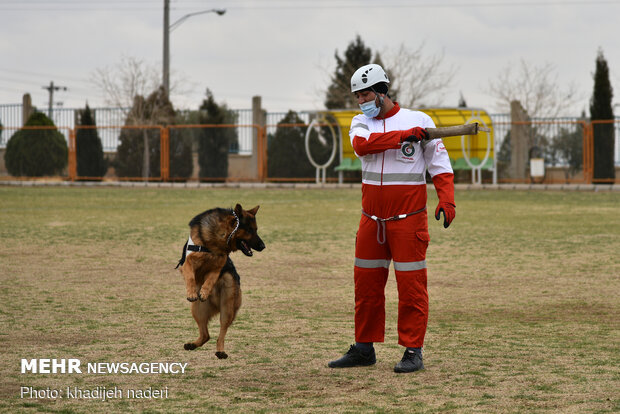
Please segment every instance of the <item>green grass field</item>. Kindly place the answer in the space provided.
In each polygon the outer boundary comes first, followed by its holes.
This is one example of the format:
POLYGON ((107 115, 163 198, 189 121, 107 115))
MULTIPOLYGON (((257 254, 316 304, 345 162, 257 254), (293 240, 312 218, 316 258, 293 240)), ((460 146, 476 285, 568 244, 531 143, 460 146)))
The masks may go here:
MULTIPOLYGON (((620 411, 620 194, 584 192, 456 191, 457 218, 449 229, 430 219, 431 244, 427 255, 430 302, 430 315, 425 347, 425 372, 401 375, 391 370, 402 354, 396 335, 396 286, 392 271, 386 290, 387 306, 386 343, 376 345, 378 364, 368 368, 329 370, 325 363, 340 356, 353 341, 353 263, 355 234, 360 214, 360 189, 272 189, 24 188, 0 187, 0 411, 7 412, 273 412, 402 412, 600 413, 620 411), (184 351, 183 344, 198 337, 180 275, 174 269, 188 234, 187 222, 197 213, 216 206, 231 207, 239 201, 246 209, 260 203, 259 232, 268 248, 250 258, 236 252, 232 257, 241 275, 243 305, 227 336, 228 360, 218 360, 214 354, 219 321, 212 322, 212 340, 196 351, 184 351), (21 358, 77 358, 86 362, 187 362, 185 374, 21 374, 21 358), (115 388, 124 390, 167 389, 167 398, 59 399, 20 397, 21 386, 37 390, 115 388)), ((437 197, 430 191, 428 208, 433 213, 437 197)))

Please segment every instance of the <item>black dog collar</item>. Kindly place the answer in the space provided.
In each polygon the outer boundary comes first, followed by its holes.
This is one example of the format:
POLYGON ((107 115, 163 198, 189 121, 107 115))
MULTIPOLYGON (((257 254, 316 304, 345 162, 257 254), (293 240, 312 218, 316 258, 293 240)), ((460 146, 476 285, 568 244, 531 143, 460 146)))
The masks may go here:
POLYGON ((190 245, 188 244, 186 248, 191 251, 198 252, 210 252, 210 250, 203 246, 195 245, 190 245))

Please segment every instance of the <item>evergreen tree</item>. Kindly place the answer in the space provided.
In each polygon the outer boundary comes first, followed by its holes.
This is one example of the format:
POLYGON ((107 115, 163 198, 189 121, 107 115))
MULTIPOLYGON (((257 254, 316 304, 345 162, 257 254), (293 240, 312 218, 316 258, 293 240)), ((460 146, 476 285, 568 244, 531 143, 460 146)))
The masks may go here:
POLYGON ((271 178, 290 178, 311 177, 315 175, 315 169, 309 161, 306 154, 305 145, 305 137, 307 126, 295 111, 290 110, 284 118, 278 123, 278 127, 274 135, 269 137, 268 144, 268 176, 271 178), (286 124, 290 125, 285 127, 286 124))
MULTIPOLYGON (((268 137, 268 177, 273 178, 312 178, 316 176, 316 169, 308 159, 305 140, 308 127, 295 111, 290 110, 284 118, 280 121, 274 134, 268 137)), ((320 165, 326 164, 331 154, 332 146, 331 135, 331 130, 326 126, 322 126, 319 131, 310 131, 308 145, 314 161, 320 165), (328 142, 321 142, 319 134, 326 138, 328 142)), ((327 169, 327 176, 334 176, 334 162, 327 169)))
POLYGON ((511 135, 511 130, 509 129, 505 135, 500 146, 499 151, 495 154, 497 158, 498 178, 509 178, 509 168, 511 161, 512 154, 511 135))
POLYGON ((5 165, 10 174, 16 176, 44 176, 61 174, 68 162, 68 148, 65 138, 55 127, 54 123, 44 113, 36 112, 31 115, 24 127, 54 127, 43 129, 20 129, 8 141, 5 154, 5 165))
MULTIPOLYGON (((140 95, 135 96, 133 105, 125 121, 125 126, 135 126, 143 128, 124 128, 120 135, 120 141, 114 166, 119 177, 156 177, 161 175, 161 141, 160 130, 154 126, 166 126, 174 122, 176 116, 175 111, 164 90, 161 86, 146 99, 140 95)), ((171 138, 170 165, 171 170, 175 170, 176 163, 191 163, 191 151, 179 152, 185 158, 177 159, 173 157, 174 144, 171 138)))
POLYGON ((583 129, 578 126, 572 129, 561 127, 558 135, 553 140, 548 150, 550 160, 553 166, 558 163, 567 165, 567 179, 570 175, 574 175, 582 166, 583 154, 583 129))
POLYGON ((80 177, 100 177, 104 176, 107 170, 107 161, 105 160, 101 141, 96 128, 96 124, 91 111, 87 103, 86 107, 78 112, 78 120, 76 132, 76 143, 77 175, 80 177))
POLYGON ((183 128, 170 128, 169 145, 170 167, 170 178, 175 179, 183 178, 184 179, 189 178, 193 172, 193 162, 192 147, 191 130, 183 128))
POLYGON ((460 92, 460 95, 458 105, 459 108, 467 108, 467 103, 462 92, 460 92))
POLYGON ((122 129, 119 138, 119 145, 117 148, 117 154, 113 164, 116 171, 116 175, 120 177, 143 178, 156 176, 160 175, 160 164, 159 153, 160 141, 159 130, 150 128, 138 128, 152 124, 156 124, 149 119, 150 111, 147 107, 146 100, 143 96, 138 95, 134 97, 133 105, 125 121, 125 128, 122 129))
MULTIPOLYGON (((614 118, 612 103, 613 92, 609 77, 609 71, 608 66, 601 49, 599 49, 596 61, 596 68, 594 76, 594 88, 590 103, 590 112, 592 120, 613 120, 614 118)), ((595 179, 606 179, 615 178, 614 155, 614 127, 613 123, 605 123, 601 124, 594 124, 593 129, 593 134, 594 148, 593 153, 594 159, 593 174, 595 179)))
MULTIPOLYGON (((327 109, 359 109, 357 101, 351 92, 350 79, 354 72, 361 66, 371 63, 376 63, 383 66, 379 55, 377 53, 373 62, 372 57, 372 52, 370 48, 366 46, 358 34, 353 42, 350 43, 344 53, 343 57, 339 56, 338 51, 335 52, 336 66, 335 72, 331 79, 331 83, 327 90, 326 95, 325 105, 327 109)), ((394 97, 393 93, 389 94, 394 97)))
MULTIPOLYGON (((198 161, 200 169, 198 174, 202 178, 224 178, 228 176, 228 155, 231 145, 236 146, 238 138, 236 128, 210 128, 201 128, 197 133, 198 147, 198 161)), ((224 104, 221 105, 217 104, 211 91, 207 88, 206 97, 200 107, 199 123, 202 125, 211 125, 236 124, 236 114, 224 104)))

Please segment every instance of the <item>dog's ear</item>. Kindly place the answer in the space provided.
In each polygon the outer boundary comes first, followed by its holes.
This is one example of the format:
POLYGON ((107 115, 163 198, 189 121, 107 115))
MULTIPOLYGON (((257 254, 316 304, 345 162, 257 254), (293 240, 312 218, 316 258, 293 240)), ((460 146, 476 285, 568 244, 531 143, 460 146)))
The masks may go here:
POLYGON ((257 212, 258 211, 260 206, 258 205, 256 206, 250 210, 248 210, 248 213, 253 214, 251 215, 255 216, 257 212))
POLYGON ((241 205, 240 204, 236 204, 234 211, 236 213, 238 217, 242 217, 243 213, 243 209, 241 205))

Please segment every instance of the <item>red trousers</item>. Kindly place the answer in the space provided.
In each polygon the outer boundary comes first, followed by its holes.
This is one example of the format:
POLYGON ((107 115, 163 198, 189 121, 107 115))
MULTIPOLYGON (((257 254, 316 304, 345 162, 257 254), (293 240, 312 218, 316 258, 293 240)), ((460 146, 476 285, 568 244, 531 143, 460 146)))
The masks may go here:
POLYGON ((387 282, 390 262, 393 260, 398 290, 398 330, 399 344, 406 347, 423 347, 428 318, 427 272, 425 257, 430 238, 428 232, 427 211, 419 213, 400 220, 385 222, 385 238, 382 230, 378 233, 377 222, 368 217, 362 215, 356 240, 354 276, 355 286, 355 342, 383 342, 385 331, 385 286, 387 282))

